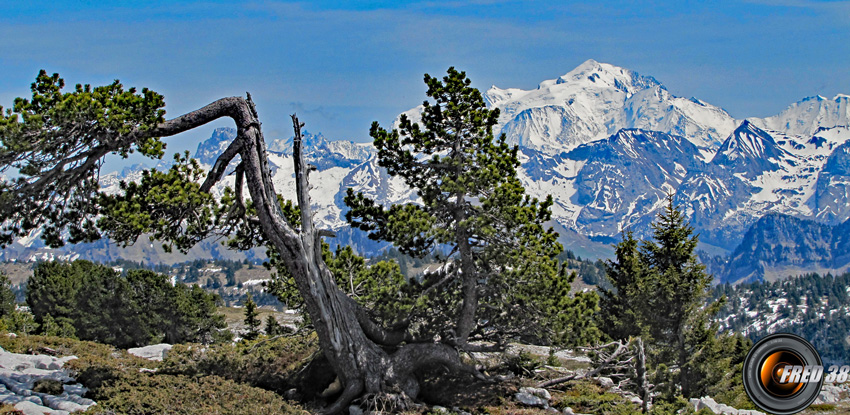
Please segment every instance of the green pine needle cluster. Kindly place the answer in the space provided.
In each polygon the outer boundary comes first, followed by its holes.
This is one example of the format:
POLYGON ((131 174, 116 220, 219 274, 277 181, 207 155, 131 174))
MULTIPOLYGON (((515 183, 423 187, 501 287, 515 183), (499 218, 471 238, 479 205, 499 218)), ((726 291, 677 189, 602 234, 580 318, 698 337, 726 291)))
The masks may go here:
POLYGON ((99 191, 98 179, 103 156, 116 153, 124 158, 136 151, 153 158, 162 158, 165 146, 157 137, 141 137, 137 134, 149 131, 165 119, 163 96, 145 88, 139 94, 134 87, 126 90, 119 81, 100 87, 77 85, 72 92, 61 92, 66 83, 58 74, 49 75, 42 69, 31 87, 32 99, 17 98, 12 107, 0 115, 0 171, 14 178, 0 184, 0 222, 4 223, 0 235, 0 245, 5 245, 35 229, 41 229, 45 242, 53 248, 64 244, 63 231, 68 231, 70 242, 94 240, 101 236, 93 218, 100 212, 95 202, 99 191))

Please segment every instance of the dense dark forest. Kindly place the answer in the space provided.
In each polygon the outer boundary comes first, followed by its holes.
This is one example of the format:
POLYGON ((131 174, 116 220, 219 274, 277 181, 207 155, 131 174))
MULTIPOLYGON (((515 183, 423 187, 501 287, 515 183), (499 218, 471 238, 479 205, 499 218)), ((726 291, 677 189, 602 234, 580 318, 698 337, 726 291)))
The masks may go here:
POLYGON ((848 293, 850 286, 850 273, 834 276, 830 274, 822 275, 812 273, 773 282, 756 282, 734 286, 727 284, 715 286, 711 293, 714 298, 725 296, 728 300, 717 316, 723 329, 743 333, 754 341, 768 334, 779 332, 788 332, 796 334, 812 342, 826 362, 847 363, 847 357, 850 353, 850 297, 848 293))

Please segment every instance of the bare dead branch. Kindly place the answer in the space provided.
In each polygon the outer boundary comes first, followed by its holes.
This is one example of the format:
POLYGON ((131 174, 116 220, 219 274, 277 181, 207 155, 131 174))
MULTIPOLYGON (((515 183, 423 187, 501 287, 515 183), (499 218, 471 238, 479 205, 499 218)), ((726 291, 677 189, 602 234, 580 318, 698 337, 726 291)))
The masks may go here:
POLYGON ((242 146, 242 140, 236 140, 232 141, 224 152, 218 156, 214 164, 208 173, 207 177, 201 186, 201 191, 208 193, 212 188, 213 185, 219 181, 224 174, 228 166, 235 156, 239 154, 242 146))
POLYGON ((312 237, 313 229, 312 215, 310 207, 308 172, 309 167, 304 158, 302 148, 302 136, 301 129, 305 125, 300 122, 295 114, 291 114, 295 135, 293 141, 293 159, 295 167, 296 187, 296 193, 298 205, 301 209, 301 229, 303 234, 312 237))
POLYGON ((595 376, 604 370, 612 369, 612 363, 616 362, 618 357, 629 351, 629 344, 621 341, 617 341, 608 343, 604 345, 584 349, 598 350, 600 355, 603 356, 603 361, 597 364, 595 368, 583 374, 575 374, 542 382, 536 386, 542 388, 549 387, 575 379, 590 378, 595 376), (614 350, 608 353, 602 351, 612 346, 616 346, 614 350))

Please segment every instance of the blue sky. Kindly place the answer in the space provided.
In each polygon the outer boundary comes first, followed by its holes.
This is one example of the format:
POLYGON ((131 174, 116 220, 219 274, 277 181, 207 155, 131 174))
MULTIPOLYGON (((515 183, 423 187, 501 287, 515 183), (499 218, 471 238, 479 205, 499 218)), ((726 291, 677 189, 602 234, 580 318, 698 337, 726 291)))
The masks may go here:
MULTIPOLYGON (((451 65, 468 72, 475 86, 534 88, 542 80, 556 78, 590 58, 653 75, 675 95, 698 98, 724 108, 737 117, 773 115, 805 96, 850 93, 850 2, 798 0, 712 1, 600 1, 594 2, 481 0, 477 1, 261 2, 217 1, 206 2, 112 1, 106 6, 94 1, 4 2, 0 7, 0 105, 8 107, 15 96, 26 96, 39 68, 60 73, 68 83, 104 84, 118 78, 126 85, 147 86, 165 95, 169 116, 177 116, 221 97, 252 92, 268 139, 291 135, 288 115, 296 111, 311 132, 322 132, 329 138, 367 141, 370 122, 390 123, 395 115, 420 103, 425 98, 422 74, 440 75, 451 65)), ((169 150, 193 149, 211 132, 211 127, 169 140, 169 150)), ((212 126, 228 126, 224 120, 212 126)))

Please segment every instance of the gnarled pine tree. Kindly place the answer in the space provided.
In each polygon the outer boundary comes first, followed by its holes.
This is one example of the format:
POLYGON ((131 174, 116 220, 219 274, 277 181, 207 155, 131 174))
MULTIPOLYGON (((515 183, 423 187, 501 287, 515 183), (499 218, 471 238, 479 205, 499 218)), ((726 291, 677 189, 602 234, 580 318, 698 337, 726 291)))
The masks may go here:
POLYGON ((340 289, 323 260, 319 230, 313 226, 308 179, 309 169, 301 150, 301 123, 293 116, 295 138, 293 146, 298 210, 282 202, 273 186, 260 123, 251 98, 231 97, 218 100, 190 113, 166 121, 163 97, 151 90, 125 89, 118 81, 102 87, 77 85, 72 92, 63 92, 64 82, 57 74, 50 76, 43 70, 32 85, 32 99, 18 98, 0 120, 0 168, 6 176, 0 185, 0 244, 9 245, 16 238, 38 231, 49 246, 56 247, 69 242, 93 241, 104 235, 122 243, 131 243, 145 233, 183 251, 211 235, 237 235, 243 244, 272 246, 295 280, 325 355, 344 386, 340 397, 324 411, 338 414, 352 399, 364 394, 418 395, 418 384, 412 374, 422 367, 440 365, 481 377, 473 368, 462 364, 456 348, 439 342, 405 343, 405 332, 387 330, 369 318, 368 313, 340 289), (147 171, 139 182, 123 184, 118 195, 105 195, 99 187, 99 173, 105 157, 136 152, 155 158, 163 156, 164 144, 160 139, 187 131, 223 117, 232 118, 238 134, 207 172, 202 171, 197 162, 186 157, 175 157, 175 164, 167 171, 147 171), (214 198, 210 190, 234 164, 235 188, 227 190, 221 199, 214 198), (251 200, 242 200, 246 191, 251 200))
MULTIPOLYGON (((365 394, 396 396, 399 403, 417 395, 419 386, 413 374, 422 368, 439 365, 483 379, 483 375, 461 362, 458 350, 473 350, 472 340, 501 340, 491 335, 512 327, 532 328, 543 319, 517 324, 519 317, 553 315, 564 302, 546 290, 566 295, 569 280, 553 259, 561 250, 556 234, 541 224, 549 218, 550 199, 542 203, 527 197, 516 176, 517 152, 501 139, 494 143, 491 130, 499 113, 485 109, 480 93, 471 87, 464 74, 451 69, 442 82, 426 75, 430 96, 437 102, 423 111, 423 130, 405 118, 399 131, 387 132, 375 125, 372 130, 383 166, 417 190, 423 205, 394 206, 388 210, 360 196, 348 195, 355 224, 415 255, 434 245, 452 245, 455 267, 421 295, 445 290, 441 331, 413 332, 410 319, 387 329, 381 322, 387 310, 371 313, 353 299, 357 270, 363 267, 344 250, 333 256, 323 255, 321 231, 314 226, 310 202, 308 176, 311 170, 302 153, 301 124, 293 114, 294 133, 293 150, 297 207, 279 197, 274 189, 259 119, 250 97, 226 97, 182 116, 166 120, 163 97, 151 90, 125 90, 119 82, 100 87, 77 85, 73 92, 62 92, 64 80, 41 71, 32 87, 32 99, 19 98, 0 120, 0 168, 7 175, 0 185, 0 243, 5 244, 37 230, 49 246, 99 239, 102 235, 127 245, 146 234, 182 251, 211 236, 227 236, 233 249, 267 245, 295 283, 327 359, 344 387, 342 393, 324 412, 339 413, 352 399, 365 394), (137 152, 156 159, 164 155, 163 139, 225 117, 233 119, 238 134, 206 173, 194 159, 178 155, 168 171, 147 170, 137 183, 122 183, 118 194, 105 194, 99 187, 99 171, 105 157, 137 152), (236 182, 217 199, 210 190, 231 170, 236 182), (348 271, 346 288, 340 289, 327 260, 348 271)), ((385 279, 398 282, 397 269, 387 269, 385 279)), ((578 302, 595 306, 595 299, 585 298, 578 302)))

